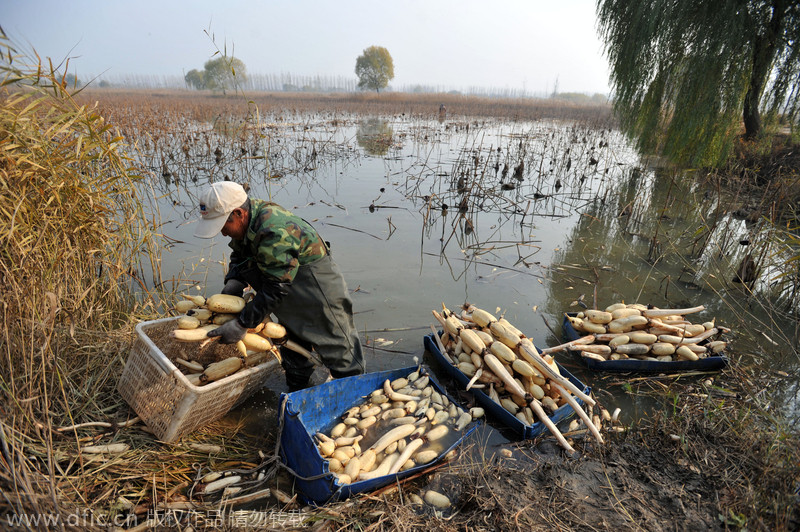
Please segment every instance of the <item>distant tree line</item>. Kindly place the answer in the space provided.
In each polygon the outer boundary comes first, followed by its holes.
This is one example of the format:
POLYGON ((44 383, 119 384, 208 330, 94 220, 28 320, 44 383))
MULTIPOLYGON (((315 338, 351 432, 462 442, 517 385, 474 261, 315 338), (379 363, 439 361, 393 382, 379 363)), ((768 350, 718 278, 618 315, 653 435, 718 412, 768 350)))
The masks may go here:
POLYGON ((302 91, 307 92, 353 92, 357 90, 357 80, 343 76, 297 75, 290 73, 282 73, 278 74, 269 74, 251 75, 247 84, 248 90, 277 92, 281 91, 294 92, 302 91))
MULTIPOLYGON (((240 90, 259 92, 299 92, 344 93, 360 92, 356 77, 317 75, 301 75, 285 72, 278 74, 248 74, 247 80, 240 84, 240 90)), ((449 85, 417 84, 403 84, 401 85, 390 85, 385 89, 391 92, 465 95, 492 98, 549 98, 553 96, 551 90, 530 91, 521 88, 468 86, 460 87, 449 85)), ((171 75, 125 74, 127 75, 106 75, 97 84, 101 87, 119 87, 153 89, 186 89, 185 76, 171 75)), ((555 94, 555 99, 606 102, 608 95, 599 93, 589 94, 571 92, 555 94)))
POLYGON ((234 89, 245 91, 282 92, 348 93, 362 90, 378 91, 383 90, 413 93, 461 94, 493 98, 545 98, 549 96, 576 103, 605 103, 608 96, 600 94, 560 93, 554 95, 544 92, 532 93, 522 89, 472 86, 464 88, 457 88, 438 85, 425 85, 417 84, 391 87, 389 83, 394 76, 394 65, 388 50, 379 46, 370 46, 357 58, 355 71, 357 79, 346 76, 300 75, 284 72, 277 74, 247 74, 245 64, 235 57, 221 56, 205 62, 203 70, 192 69, 183 76, 130 75, 104 78, 98 83, 101 87, 162 88, 185 88, 223 92, 234 89))
POLYGON ((182 76, 130 75, 104 77, 99 82, 99 87, 117 87, 209 90, 222 93, 234 89, 245 91, 264 92, 352 93, 361 90, 379 91, 383 89, 396 92, 442 94, 460 94, 494 98, 544 98, 551 97, 576 103, 607 103, 608 96, 603 94, 560 93, 551 94, 544 91, 536 93, 524 89, 473 86, 458 88, 450 86, 416 84, 390 87, 389 83, 394 77, 394 66, 391 56, 386 48, 378 46, 370 46, 357 58, 355 72, 357 79, 348 76, 300 75, 286 72, 269 74, 248 74, 242 61, 234 57, 222 56, 211 59, 205 63, 203 70, 193 69, 182 76))
MULTIPOLYGON (((258 86, 254 86, 253 79, 248 83, 245 64, 239 59, 232 56, 223 55, 206 61, 203 70, 193 69, 184 75, 185 87, 201 90, 221 91, 224 95, 228 90, 237 89, 245 90, 323 91, 323 82, 318 76, 301 80, 292 80, 291 76, 281 75, 280 79, 260 77, 258 86)), ((386 47, 372 46, 364 50, 363 54, 357 58, 355 71, 358 78, 358 88, 378 92, 388 86, 388 82, 394 78, 393 61, 386 47)), ((352 84, 347 80, 340 78, 341 83, 335 85, 332 90, 352 91, 352 84)))

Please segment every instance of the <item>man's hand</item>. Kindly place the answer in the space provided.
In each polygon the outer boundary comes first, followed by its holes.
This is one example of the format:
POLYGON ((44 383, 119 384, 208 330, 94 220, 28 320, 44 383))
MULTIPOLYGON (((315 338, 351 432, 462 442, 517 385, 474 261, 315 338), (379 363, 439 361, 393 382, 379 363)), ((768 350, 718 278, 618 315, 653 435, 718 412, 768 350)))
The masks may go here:
POLYGON ((233 344, 243 339, 247 331, 245 327, 238 323, 238 319, 231 319, 219 327, 208 332, 207 337, 220 337, 220 343, 225 344, 233 344))
POLYGON ((246 286, 246 284, 236 279, 232 279, 228 280, 225 285, 221 292, 223 294, 236 296, 241 297, 246 286))

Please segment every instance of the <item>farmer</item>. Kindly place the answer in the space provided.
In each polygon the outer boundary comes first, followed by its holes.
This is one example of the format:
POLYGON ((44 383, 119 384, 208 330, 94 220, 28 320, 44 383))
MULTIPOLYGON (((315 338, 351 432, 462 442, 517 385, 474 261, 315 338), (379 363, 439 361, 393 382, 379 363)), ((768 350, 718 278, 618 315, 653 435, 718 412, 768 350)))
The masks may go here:
MULTIPOLYGON (((209 332, 208 336, 220 336, 220 343, 229 344, 241 340, 249 328, 255 327, 274 313, 291 338, 309 351, 313 348, 334 378, 356 375, 366 371, 359 337, 353 323, 352 306, 346 284, 338 267, 331 258, 329 247, 309 223, 276 204, 248 197, 242 185, 226 181, 212 184, 200 197, 200 219, 194 235, 201 238, 211 238, 219 233, 231 239, 230 266, 222 293, 240 296, 249 284, 257 293, 237 318, 209 332)), ((315 366, 309 359, 282 346, 281 355, 289 392, 307 388, 315 366)))

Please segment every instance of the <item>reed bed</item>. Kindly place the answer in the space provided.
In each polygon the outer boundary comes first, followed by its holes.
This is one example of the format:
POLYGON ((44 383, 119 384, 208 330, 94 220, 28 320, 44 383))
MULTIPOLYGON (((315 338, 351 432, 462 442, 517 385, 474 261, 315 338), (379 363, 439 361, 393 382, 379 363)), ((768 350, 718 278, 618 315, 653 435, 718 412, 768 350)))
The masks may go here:
POLYGON ((0 447, 3 465, 0 471, 3 515, 54 515, 88 505, 105 487, 100 483, 105 465, 76 453, 76 448, 94 439, 77 432, 60 432, 56 428, 89 421, 124 422, 114 390, 133 319, 153 309, 154 295, 141 288, 149 264, 140 263, 141 254, 158 254, 157 241, 141 206, 148 204, 133 185, 142 178, 118 147, 122 139, 94 108, 80 105, 62 86, 62 79, 53 66, 17 55, 11 44, 2 38, 0 124, 0 246, 3 255, 0 264, 0 328, 0 447))
POLYGON ((218 116, 241 116, 247 112, 242 110, 242 102, 246 100, 259 108, 262 115, 288 118, 299 114, 322 113, 333 117, 344 114, 363 115, 403 115, 409 118, 480 117, 526 121, 541 120, 589 121, 609 127, 616 124, 610 104, 586 103, 554 98, 492 98, 452 94, 374 93, 345 93, 333 94, 277 92, 270 93, 258 92, 225 98, 208 93, 191 91, 104 89, 85 90, 83 96, 89 101, 97 101, 115 108, 130 106, 138 108, 180 108, 191 113, 186 117, 203 122, 211 121, 218 116), (440 105, 444 105, 447 113, 440 115, 440 105))

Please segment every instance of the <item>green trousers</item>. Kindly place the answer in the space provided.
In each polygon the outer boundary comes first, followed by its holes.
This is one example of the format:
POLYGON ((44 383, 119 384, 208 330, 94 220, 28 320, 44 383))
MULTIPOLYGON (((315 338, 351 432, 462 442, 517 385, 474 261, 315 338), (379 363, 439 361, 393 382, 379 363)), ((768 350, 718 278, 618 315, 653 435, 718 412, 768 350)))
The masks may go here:
MULTIPOLYGON (((288 332, 290 338, 309 350, 313 349, 334 378, 363 374, 366 368, 360 339, 354 325, 351 299, 344 279, 337 265, 329 255, 309 264, 300 267, 288 293, 273 312, 288 332)), ((282 363, 290 390, 306 387, 314 368, 313 363, 303 356, 283 346, 281 350, 282 363)))

